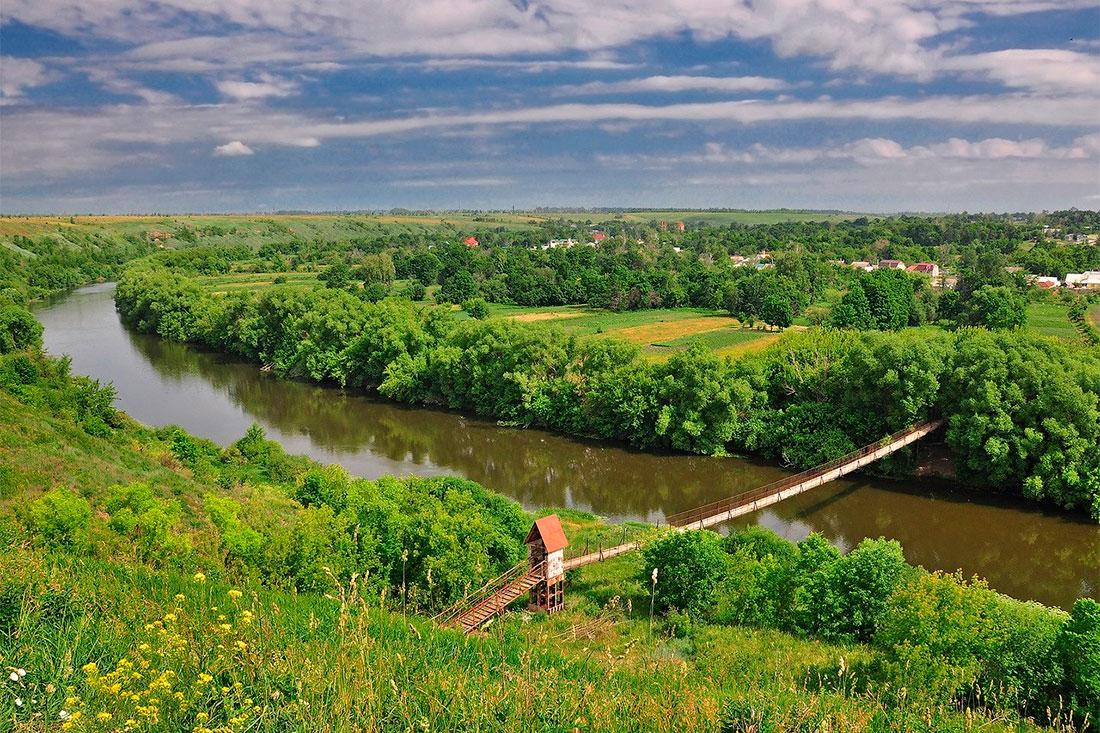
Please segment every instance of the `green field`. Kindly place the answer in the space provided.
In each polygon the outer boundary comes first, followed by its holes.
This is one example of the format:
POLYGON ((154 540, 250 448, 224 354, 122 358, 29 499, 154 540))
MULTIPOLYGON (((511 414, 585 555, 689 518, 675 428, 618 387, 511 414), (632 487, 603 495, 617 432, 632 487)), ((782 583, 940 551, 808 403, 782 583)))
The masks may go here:
MULTIPOLYGON (((619 220, 637 222, 654 221, 683 222, 690 224, 704 223, 710 225, 747 224, 772 224, 784 222, 802 222, 806 221, 827 222, 836 222, 857 219, 862 214, 804 210, 776 210, 756 211, 734 210, 725 211, 705 210, 686 210, 636 210, 612 213, 591 213, 586 215, 594 222, 619 220)), ((563 214, 563 218, 574 219, 581 218, 581 214, 563 214)))
POLYGON ((193 278, 204 288, 216 292, 236 292, 261 289, 275 284, 276 278, 281 278, 289 285, 312 287, 318 285, 317 273, 289 272, 269 272, 267 273, 236 273, 212 276, 201 276, 193 278))
POLYGON ((196 231, 198 238, 206 243, 257 244, 274 237, 291 236, 306 239, 345 240, 383 231, 391 235, 446 230, 463 231, 498 229, 517 231, 532 230, 547 222, 564 221, 584 224, 617 221, 635 222, 682 221, 693 224, 770 224, 792 221, 836 222, 857 218, 860 214, 793 210, 753 211, 659 210, 636 210, 621 212, 485 212, 467 211, 363 213, 228 214, 159 216, 151 215, 84 216, 0 216, 0 237, 18 235, 35 237, 51 234, 63 239, 71 232, 83 235, 100 232, 147 237, 149 232, 161 232, 170 235, 161 241, 169 247, 186 241, 176 236, 183 228, 196 231))
POLYGON ((1079 335, 1073 324, 1068 318, 1068 306, 1055 302, 1029 303, 1027 310, 1027 329, 1041 335, 1073 340, 1079 339, 1079 335))
POLYGON ((762 331, 746 330, 735 328, 725 328, 706 332, 697 335, 681 337, 664 342, 659 342, 651 345, 673 350, 683 348, 693 343, 698 342, 710 349, 718 351, 753 343, 762 340, 768 340, 776 334, 762 331))

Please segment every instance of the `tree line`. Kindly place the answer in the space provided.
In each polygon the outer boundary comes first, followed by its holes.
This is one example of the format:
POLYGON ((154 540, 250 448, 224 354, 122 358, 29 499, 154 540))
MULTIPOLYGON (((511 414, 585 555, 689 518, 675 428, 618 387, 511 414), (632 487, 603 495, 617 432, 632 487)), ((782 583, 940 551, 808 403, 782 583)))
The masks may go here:
MULTIPOLYGON (((517 425, 541 426, 569 433, 623 441, 637 447, 719 455, 733 451, 761 454, 801 468, 826 461, 912 424, 934 417, 947 418, 946 439, 964 481, 987 492, 1011 493, 1100 516, 1100 363, 1095 353, 1013 331, 914 329, 895 332, 818 329, 790 334, 767 351, 736 361, 719 358, 698 345, 659 364, 645 360, 637 347, 617 340, 572 338, 560 330, 498 320, 457 319, 446 309, 389 298, 373 304, 343 289, 274 287, 255 293, 213 296, 188 279, 151 262, 132 265, 119 281, 115 302, 124 321, 137 330, 226 352, 272 367, 280 375, 367 389, 402 402, 459 409, 517 425)), ((892 460, 902 470, 905 456, 892 460)))

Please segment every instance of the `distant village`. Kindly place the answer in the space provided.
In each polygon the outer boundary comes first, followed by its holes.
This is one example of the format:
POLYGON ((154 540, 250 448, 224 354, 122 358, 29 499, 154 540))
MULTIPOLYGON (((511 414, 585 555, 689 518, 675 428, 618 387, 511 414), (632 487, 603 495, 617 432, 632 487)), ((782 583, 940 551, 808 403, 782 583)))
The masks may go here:
MULTIPOLYGON (((930 277, 933 288, 954 289, 958 283, 958 277, 942 271, 938 264, 933 262, 921 262, 909 264, 897 259, 885 259, 877 262, 832 260, 831 265, 869 272, 881 269, 902 270, 930 277)), ((1055 276, 1024 274, 1025 280, 1030 284, 1043 289, 1100 290, 1100 271, 1087 271, 1080 273, 1067 273, 1064 281, 1055 276)), ((575 238, 551 239, 537 247, 543 250, 548 250, 581 246, 595 247, 608 238, 603 230, 593 229, 590 234, 590 239, 583 242, 575 238)), ((1043 236, 1072 244, 1097 245, 1100 234, 1092 233, 1063 233, 1061 228, 1047 226, 1043 228, 1043 236)), ((729 260, 734 267, 746 267, 758 270, 765 270, 775 267, 771 253, 764 250, 754 255, 732 255, 729 260)), ((659 227, 661 231, 685 231, 685 223, 661 221, 659 227)), ((1023 267, 1011 266, 1005 269, 1010 273, 1023 273, 1023 267)), ((464 241, 467 246, 476 247, 479 243, 473 236, 464 241)), ((673 250, 678 253, 684 252, 680 246, 674 246, 673 250)))

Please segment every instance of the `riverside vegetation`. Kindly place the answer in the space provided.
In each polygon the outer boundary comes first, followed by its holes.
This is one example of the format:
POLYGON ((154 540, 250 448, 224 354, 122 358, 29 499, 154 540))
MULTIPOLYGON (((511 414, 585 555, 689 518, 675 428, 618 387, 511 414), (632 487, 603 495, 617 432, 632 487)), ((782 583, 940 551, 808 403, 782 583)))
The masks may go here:
MULTIPOLYGON (((1095 351, 1016 331, 909 329, 896 332, 817 329, 790 334, 764 351, 736 360, 720 359, 698 344, 660 364, 646 361, 635 346, 610 338, 577 338, 556 329, 498 320, 456 319, 450 310, 393 298, 374 303, 346 289, 276 286, 255 292, 212 294, 173 267, 175 254, 133 264, 120 278, 115 300, 123 320, 137 330, 222 351, 271 367, 281 375, 374 390, 394 400, 466 410, 513 424, 543 426, 573 434, 620 440, 640 448, 667 448, 698 453, 753 452, 804 467, 824 462, 914 423, 941 416, 947 419, 946 439, 964 482, 986 492, 1007 492, 1100 516, 1100 358, 1095 351)), ((904 471, 904 456, 885 465, 904 471)))
MULTIPOLYGON (((1069 613, 1009 599, 971 581, 909 567, 895 542, 868 541, 844 556, 815 535, 796 545, 756 528, 723 538, 706 531, 652 537, 643 555, 592 568, 573 580, 569 610, 554 617, 508 616, 479 639, 432 627, 424 617, 524 556, 522 541, 531 517, 514 504, 467 481, 446 478, 357 480, 340 469, 286 454, 256 428, 225 449, 175 428, 147 429, 112 408, 112 389, 68 373, 67 362, 42 355, 34 333, 0 355, 0 452, 3 456, 0 575, 0 660, 5 672, 0 718, 18 730, 409 730, 413 729, 552 730, 1027 730, 1026 717, 1060 730, 1089 730, 1100 702, 1100 604, 1082 598, 1069 613), (646 617, 651 567, 658 567, 655 624, 646 617)), ((574 538, 599 525, 592 516, 562 513, 574 538)))
MULTIPOLYGON (((795 545, 757 528, 724 537, 705 531, 668 535, 627 528, 647 540, 645 552, 588 568, 571 578, 567 612, 551 617, 511 614, 474 639, 430 625, 428 616, 520 559, 531 515, 472 482, 449 478, 364 480, 285 452, 255 428, 225 448, 175 428, 147 429, 113 408, 113 388, 69 373, 68 362, 41 354, 40 328, 25 307, 26 298, 114 274, 151 247, 137 235, 99 275, 94 241, 58 248, 53 264, 0 249, 4 287, 0 297, 0 660, 4 673, 0 720, 18 730, 546 730, 903 731, 1093 730, 1100 711, 1100 604, 1082 598, 1067 612, 994 594, 980 581, 911 568, 896 543, 870 539, 844 555, 815 535, 795 545), (69 277, 31 285, 28 272, 65 270, 73 251, 85 262, 69 277)), ((1060 341, 961 326, 887 331, 815 330, 787 335, 769 349, 734 362, 697 347, 650 364, 628 343, 499 321, 464 318, 449 309, 397 298, 322 269, 324 287, 279 285, 221 295, 199 286, 189 275, 227 270, 263 252, 263 244, 234 250, 196 246, 133 264, 119 283, 118 310, 137 329, 239 355, 289 376, 375 389, 398 400, 455 407, 506 421, 695 452, 753 451, 806 466, 928 416, 948 417, 947 439, 962 472, 974 485, 1097 512, 1097 401, 1100 371, 1095 354, 1060 341)), ((576 542, 607 530, 595 516, 562 511, 568 534, 576 542)), ((913 307, 885 280, 860 284, 868 301, 913 307)), ((863 236, 868 226, 805 228, 863 236)), ((189 230, 190 241, 236 233, 189 230)), ((761 231, 729 227, 730 236, 759 238, 761 231)), ((45 246, 37 240, 16 245, 35 254, 45 246)), ((905 455, 884 468, 906 471, 905 455)), ((868 315, 854 295, 852 313, 868 315)))

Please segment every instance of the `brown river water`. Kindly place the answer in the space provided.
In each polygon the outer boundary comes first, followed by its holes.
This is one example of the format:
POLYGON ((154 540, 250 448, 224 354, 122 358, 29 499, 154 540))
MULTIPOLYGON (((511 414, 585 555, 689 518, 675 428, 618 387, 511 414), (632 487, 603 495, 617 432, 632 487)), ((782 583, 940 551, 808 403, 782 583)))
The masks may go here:
MULTIPOLYGON (((590 511, 615 521, 630 519, 650 521, 764 484, 785 474, 780 468, 751 460, 637 452, 611 443, 581 440, 540 430, 511 428, 447 411, 408 407, 335 388, 279 379, 260 372, 256 366, 126 330, 115 313, 110 283, 85 288, 36 309, 50 353, 70 355, 74 372, 114 383, 119 393, 118 406, 143 423, 159 426, 172 423, 222 444, 237 440, 254 421, 289 451, 340 464, 358 476, 451 474, 470 478, 529 507, 562 506, 590 511)), ((1058 513, 1007 500, 990 500, 934 480, 893 481, 855 474, 738 520, 738 524, 761 524, 794 541, 815 530, 845 550, 869 536, 900 540, 909 561, 927 568, 982 575, 996 589, 1017 597, 1067 607, 1079 596, 1100 597, 1100 527, 1083 516, 1058 513)))

